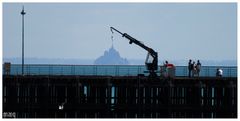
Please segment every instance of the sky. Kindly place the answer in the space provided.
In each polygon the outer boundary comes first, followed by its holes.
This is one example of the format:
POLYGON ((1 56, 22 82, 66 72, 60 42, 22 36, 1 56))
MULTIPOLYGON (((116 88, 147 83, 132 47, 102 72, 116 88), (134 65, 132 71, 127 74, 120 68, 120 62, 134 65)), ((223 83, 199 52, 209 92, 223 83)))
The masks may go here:
POLYGON ((129 41, 116 32, 113 35, 110 30, 111 26, 122 32, 130 35, 158 52, 158 58, 162 60, 196 59, 205 60, 237 60, 237 3, 73 3, 3 3, 3 58, 8 58, 21 57, 21 47, 22 42, 21 37, 22 17, 20 13, 24 4, 26 15, 24 16, 25 22, 25 58, 40 58, 91 59, 95 59, 104 54, 104 51, 109 49, 112 45, 111 35, 114 38, 113 45, 116 50, 120 53, 121 57, 129 59, 145 59, 147 52, 138 46, 133 44, 129 45, 129 41))

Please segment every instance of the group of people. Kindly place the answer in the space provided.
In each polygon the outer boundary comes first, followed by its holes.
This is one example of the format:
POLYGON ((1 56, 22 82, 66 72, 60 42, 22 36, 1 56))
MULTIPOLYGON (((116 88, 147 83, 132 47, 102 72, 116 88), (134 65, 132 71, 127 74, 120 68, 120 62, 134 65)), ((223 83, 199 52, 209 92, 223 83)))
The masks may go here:
MULTIPOLYGON (((197 60, 197 63, 196 63, 190 59, 188 63, 188 71, 189 69, 188 77, 194 77, 196 75, 198 78, 200 73, 201 68, 201 64, 199 60, 197 60)), ((218 77, 222 77, 223 75, 223 70, 221 68, 217 68, 216 72, 216 76, 218 77)))
POLYGON ((188 76, 190 77, 194 77, 196 75, 199 77, 200 72, 201 68, 201 64, 199 60, 197 60, 197 63, 196 63, 190 59, 188 63, 188 69, 189 71, 188 76))

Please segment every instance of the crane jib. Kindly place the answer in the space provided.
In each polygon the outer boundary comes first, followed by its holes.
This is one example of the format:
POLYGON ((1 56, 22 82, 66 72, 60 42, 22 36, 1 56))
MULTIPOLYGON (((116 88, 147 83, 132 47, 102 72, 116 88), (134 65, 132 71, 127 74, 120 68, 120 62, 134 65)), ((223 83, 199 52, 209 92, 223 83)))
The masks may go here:
POLYGON ((124 34, 113 27, 110 27, 111 32, 113 33, 113 29, 114 30, 122 35, 124 34))
POLYGON ((156 71, 158 67, 158 53, 153 50, 153 49, 148 47, 139 41, 132 37, 126 33, 123 33, 112 27, 110 27, 111 32, 113 33, 113 29, 114 30, 119 33, 124 37, 128 39, 129 39, 129 44, 132 44, 133 43, 141 47, 147 51, 148 51, 148 54, 145 62, 146 66, 149 71, 150 75, 149 73, 149 77, 155 77, 157 76, 156 71), (149 57, 151 56, 152 58, 149 57))

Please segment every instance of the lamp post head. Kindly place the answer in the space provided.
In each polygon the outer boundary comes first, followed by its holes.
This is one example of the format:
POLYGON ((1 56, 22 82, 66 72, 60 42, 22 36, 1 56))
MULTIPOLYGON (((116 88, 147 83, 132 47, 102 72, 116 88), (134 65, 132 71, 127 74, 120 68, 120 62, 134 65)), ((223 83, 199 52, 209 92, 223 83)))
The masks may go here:
POLYGON ((21 15, 25 15, 26 13, 24 10, 24 5, 23 8, 21 12, 21 15))

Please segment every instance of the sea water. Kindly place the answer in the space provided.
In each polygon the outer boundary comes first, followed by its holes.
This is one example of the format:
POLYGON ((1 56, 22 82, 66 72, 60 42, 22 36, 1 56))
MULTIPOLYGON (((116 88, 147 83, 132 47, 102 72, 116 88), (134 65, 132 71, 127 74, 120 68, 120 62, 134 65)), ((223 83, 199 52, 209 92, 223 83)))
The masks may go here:
MULTIPOLYGON (((146 76, 148 75, 148 71, 144 65, 38 65, 33 64, 29 65, 24 65, 24 74, 27 75, 79 75, 100 76, 136 76, 139 74, 143 74, 146 76)), ((203 77, 212 77, 216 76, 216 72, 217 68, 221 68, 223 71, 223 77, 237 77, 237 67, 235 66, 203 66, 201 67, 200 76, 203 77)), ((176 66, 175 69, 175 76, 188 76, 188 67, 186 66, 176 66)), ((10 75, 21 75, 22 73, 22 68, 21 64, 12 64, 10 70, 10 75)), ((160 66, 157 71, 158 76, 160 76, 160 66)))

